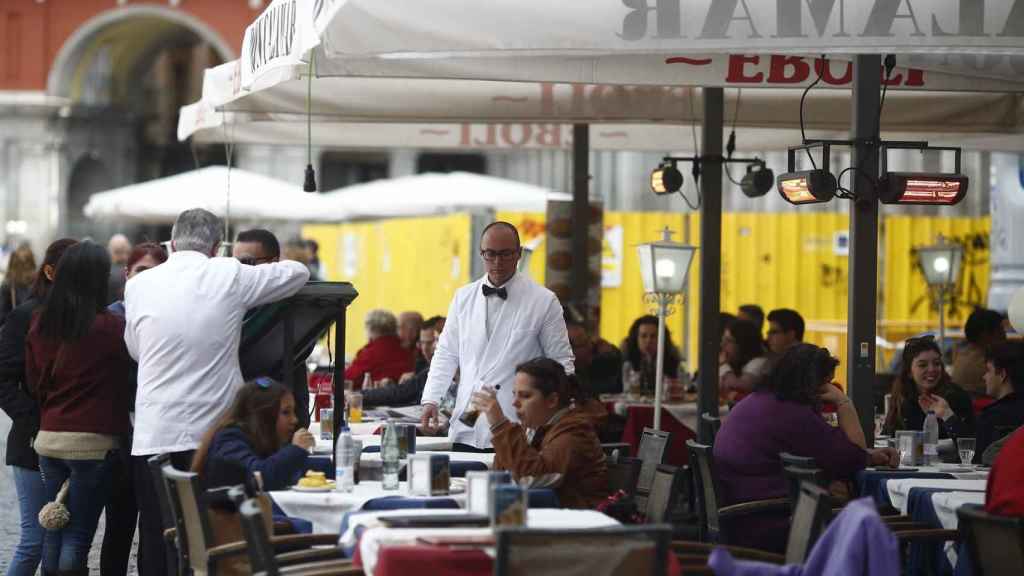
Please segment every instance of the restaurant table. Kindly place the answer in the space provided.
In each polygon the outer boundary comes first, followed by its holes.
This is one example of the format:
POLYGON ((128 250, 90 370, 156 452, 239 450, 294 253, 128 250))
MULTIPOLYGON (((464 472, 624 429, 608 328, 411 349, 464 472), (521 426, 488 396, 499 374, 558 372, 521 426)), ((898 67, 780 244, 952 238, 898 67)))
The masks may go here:
MULTIPOLYGON (((854 482, 859 496, 871 496, 879 507, 891 506, 887 490, 885 485, 887 480, 907 478, 934 479, 955 479, 960 474, 949 469, 930 466, 923 466, 912 469, 885 469, 867 468, 857 473, 854 482)), ((979 471, 971 471, 970 474, 983 474, 979 471)))
POLYGON ((314 533, 329 533, 337 529, 344 513, 354 510, 371 509, 420 508, 434 507, 443 508, 456 508, 464 504, 465 494, 429 497, 409 497, 407 483, 401 482, 398 490, 384 491, 380 481, 363 481, 356 485, 351 493, 333 491, 317 492, 309 492, 290 490, 269 492, 270 496, 286 515, 312 521, 314 533))
MULTIPOLYGON (((955 530, 957 526, 956 508, 967 503, 984 503, 984 491, 951 491, 950 484, 940 487, 911 487, 907 492, 906 514, 917 522, 933 528, 942 528, 955 530), (937 497, 946 507, 945 518, 940 518, 936 501, 937 497)), ((925 541, 911 541, 906 572, 911 575, 952 574, 955 568, 960 568, 958 561, 958 552, 956 542, 925 541)))
MULTIPOLYGON (((985 478, 969 479, 942 479, 920 478, 904 478, 886 480, 886 487, 891 505, 903 514, 908 514, 910 501, 911 491, 915 489, 933 489, 949 491, 970 491, 984 493, 987 481, 985 478)), ((929 507, 931 502, 929 498, 929 507)))
MULTIPOLYGON (((694 402, 677 402, 662 404, 661 430, 672 433, 672 442, 667 449, 665 459, 666 464, 681 466, 688 463, 688 453, 685 443, 688 439, 695 438, 699 420, 698 405, 694 402)), ((649 400, 634 400, 622 395, 602 395, 601 399, 608 410, 626 419, 621 441, 630 444, 632 454, 637 455, 644 428, 653 428, 654 414, 653 402, 649 400)), ((728 406, 720 406, 720 415, 728 412, 728 406)))
MULTIPOLYGON (((426 536, 486 536, 492 534, 492 528, 453 528, 393 529, 378 525, 364 529, 358 540, 354 562, 362 567, 367 576, 379 576, 418 574, 451 574, 482 575, 491 574, 493 570, 493 546, 489 549, 453 550, 449 547, 419 545, 416 539, 426 536)), ((587 510, 551 509, 529 509, 527 517, 527 527, 543 529, 595 529, 619 526, 617 521, 599 512, 587 510)))

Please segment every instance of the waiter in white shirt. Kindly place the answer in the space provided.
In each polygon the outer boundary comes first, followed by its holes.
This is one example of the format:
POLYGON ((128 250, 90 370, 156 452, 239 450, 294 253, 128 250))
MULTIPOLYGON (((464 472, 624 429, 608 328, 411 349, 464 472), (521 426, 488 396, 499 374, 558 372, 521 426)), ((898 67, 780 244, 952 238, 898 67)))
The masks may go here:
POLYGON ((180 213, 172 229, 171 254, 165 264, 137 275, 127 283, 125 291, 126 342, 129 353, 139 364, 132 452, 137 497, 140 507, 139 567, 141 576, 167 575, 159 501, 146 460, 156 454, 169 453, 175 469, 190 470, 192 454, 206 433, 233 401, 243 382, 239 364, 239 345, 242 319, 249 308, 286 298, 299 290, 310 276, 306 266, 293 260, 248 267, 233 258, 214 258, 222 240, 223 225, 218 217, 204 209, 193 209, 180 213))
POLYGON ((500 387, 496 395, 506 414, 513 414, 513 384, 516 366, 539 356, 549 357, 561 363, 569 374, 573 372, 573 357, 563 317, 562 308, 553 292, 535 283, 526 274, 515 274, 522 251, 518 231, 510 223, 498 221, 490 224, 483 230, 480 252, 487 274, 482 278, 459 289, 452 302, 431 363, 421 402, 423 406, 422 423, 427 429, 437 426, 439 404, 458 370, 461 374, 456 403, 450 422, 449 435, 456 449, 479 450, 491 449, 491 431, 486 417, 478 418, 471 428, 458 419, 469 406, 473 392, 484 386, 500 387))

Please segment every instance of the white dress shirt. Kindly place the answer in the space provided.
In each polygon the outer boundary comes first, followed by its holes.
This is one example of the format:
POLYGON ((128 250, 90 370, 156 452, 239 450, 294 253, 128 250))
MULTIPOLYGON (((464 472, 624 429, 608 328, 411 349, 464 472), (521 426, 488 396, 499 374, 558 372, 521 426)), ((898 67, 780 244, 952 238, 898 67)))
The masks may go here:
POLYGON ((461 372, 456 403, 450 423, 449 439, 485 449, 491 446, 490 426, 486 417, 478 418, 474 427, 468 427, 457 419, 468 407, 473 392, 485 386, 500 386, 497 397, 506 416, 515 421, 515 412, 512 406, 516 365, 540 356, 551 358, 562 364, 568 373, 573 373, 573 358, 561 307, 554 293, 522 274, 517 274, 503 285, 508 294, 507 299, 497 306, 488 337, 488 313, 492 312, 490 300, 501 300, 496 294, 486 298, 482 292, 483 278, 460 288, 451 303, 446 322, 433 355, 421 402, 439 404, 457 371, 461 372))
POLYGON ((139 364, 132 455, 140 456, 196 449, 204 435, 233 401, 243 382, 238 355, 242 319, 248 309, 285 298, 297 292, 309 278, 309 271, 302 263, 290 261, 252 266, 243 265, 233 258, 210 258, 196 251, 173 252, 166 263, 137 275, 127 282, 125 292, 126 342, 129 353, 139 364))

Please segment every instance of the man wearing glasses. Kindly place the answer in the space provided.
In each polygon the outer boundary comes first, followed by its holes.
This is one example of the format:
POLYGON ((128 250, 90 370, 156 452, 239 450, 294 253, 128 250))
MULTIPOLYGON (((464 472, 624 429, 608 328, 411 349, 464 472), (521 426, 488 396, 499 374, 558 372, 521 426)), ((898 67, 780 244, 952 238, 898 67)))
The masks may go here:
POLYGON ((279 261, 281 252, 279 241, 273 233, 264 229, 252 229, 239 232, 232 247, 232 256, 244 265, 254 265, 265 264, 279 261))
POLYGON ((491 430, 486 418, 477 418, 473 426, 461 421, 460 417, 469 407, 472 394, 485 386, 497 389, 497 396, 505 414, 513 414, 513 384, 516 366, 537 357, 549 357, 561 363, 569 374, 573 372, 573 357, 560 304, 553 292, 535 283, 526 274, 516 274, 521 252, 520 240, 516 227, 506 222, 490 223, 482 232, 480 253, 486 272, 485 276, 458 290, 450 306, 446 323, 435 350, 421 401, 423 405, 422 424, 428 430, 438 427, 438 407, 457 371, 461 374, 455 406, 450 423, 449 436, 457 450, 491 450, 491 430))

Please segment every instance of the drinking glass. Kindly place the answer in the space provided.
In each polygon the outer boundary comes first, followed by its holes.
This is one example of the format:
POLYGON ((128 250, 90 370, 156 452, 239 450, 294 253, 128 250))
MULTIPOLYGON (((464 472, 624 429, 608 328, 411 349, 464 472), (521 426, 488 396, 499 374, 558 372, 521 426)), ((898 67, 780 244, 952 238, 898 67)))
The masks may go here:
POLYGON ((975 438, 957 438, 957 445, 960 458, 962 464, 967 465, 971 464, 974 456, 976 444, 975 438))
POLYGON ((349 394, 349 423, 361 423, 363 420, 363 395, 359 392, 353 392, 349 394))

